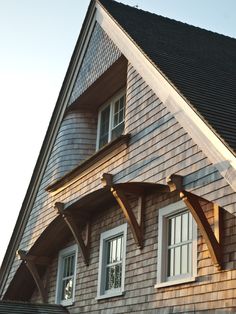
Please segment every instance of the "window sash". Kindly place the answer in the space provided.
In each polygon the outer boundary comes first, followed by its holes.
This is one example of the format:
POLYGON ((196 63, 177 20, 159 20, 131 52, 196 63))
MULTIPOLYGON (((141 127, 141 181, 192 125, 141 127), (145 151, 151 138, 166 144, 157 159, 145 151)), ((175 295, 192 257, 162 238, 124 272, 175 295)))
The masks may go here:
POLYGON ((124 240, 123 238, 123 234, 118 236, 116 236, 106 241, 106 249, 105 280, 105 291, 107 291, 115 289, 121 289, 122 274, 123 252, 123 244, 124 240), (112 274, 113 276, 115 278, 112 278, 112 274), (118 277, 117 279, 117 275, 118 273, 118 277))
POLYGON ((69 305, 73 304, 74 298, 75 289, 76 271, 77 251, 77 247, 78 246, 74 245, 64 249, 59 252, 58 259, 57 281, 56 292, 56 298, 55 300, 57 304, 68 305, 69 305))
POLYGON ((155 287, 157 288, 185 282, 194 281, 197 274, 197 226, 190 213, 182 201, 178 201, 178 202, 171 204, 159 209, 158 230, 158 254, 157 277, 157 283, 155 287), (176 239, 174 235, 175 231, 173 225, 170 233, 170 221, 175 222, 174 217, 183 216, 183 227, 184 232, 178 232, 176 239), (174 250, 178 251, 175 255, 180 256, 181 252, 181 258, 178 263, 182 265, 176 272, 172 266, 175 264, 174 257, 174 250), (188 220, 185 213, 189 213, 188 220), (172 253, 172 260, 169 258, 172 253), (181 263, 181 259, 186 262, 181 263), (188 232, 186 231, 188 224, 188 232))
POLYGON ((124 93, 120 93, 120 94, 113 98, 109 103, 102 107, 100 111, 98 116, 97 149, 101 148, 112 140, 118 137, 122 134, 124 130, 125 108, 125 97, 124 93))
POLYGON ((99 269, 98 276, 98 282, 97 299, 102 299, 122 295, 124 291, 125 269, 126 244, 127 234, 127 223, 102 233, 100 239, 99 269))

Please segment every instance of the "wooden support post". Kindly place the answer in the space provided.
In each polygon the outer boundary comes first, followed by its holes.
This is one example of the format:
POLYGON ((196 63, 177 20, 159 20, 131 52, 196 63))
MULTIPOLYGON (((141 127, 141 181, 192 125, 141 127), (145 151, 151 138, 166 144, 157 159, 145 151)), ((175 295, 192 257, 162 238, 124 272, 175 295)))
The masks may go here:
POLYGON ((33 278, 36 285, 38 289, 42 302, 45 303, 47 302, 47 292, 42 280, 39 275, 38 271, 35 264, 32 260, 32 258, 31 256, 27 256, 26 252, 22 250, 18 250, 17 254, 18 254, 20 258, 26 265, 33 278))
POLYGON ((86 224, 86 231, 85 242, 83 239, 82 235, 82 231, 78 229, 78 227, 75 222, 75 220, 71 213, 65 211, 64 208, 64 204, 59 202, 58 202, 54 205, 57 210, 59 215, 61 215, 61 216, 69 228, 75 240, 81 251, 83 259, 86 265, 89 265, 89 250, 90 240, 91 228, 89 220, 86 224))
MULTIPOLYGON (((198 197, 188 192, 184 191, 182 191, 181 193, 180 191, 180 196, 185 203, 187 207, 188 207, 198 226, 200 231, 204 238, 208 247, 213 263, 219 270, 222 268, 222 260, 221 253, 220 244, 211 227, 204 213, 200 203, 198 197)), ((219 230, 219 235, 220 233, 220 228, 219 230)))
POLYGON ((139 219, 137 220, 126 196, 122 190, 114 185, 113 184, 112 175, 110 174, 105 173, 102 177, 102 182, 104 186, 109 188, 116 200, 124 214, 125 217, 131 228, 131 230, 138 247, 140 250, 143 246, 144 220, 144 197, 140 195, 139 206, 139 219))

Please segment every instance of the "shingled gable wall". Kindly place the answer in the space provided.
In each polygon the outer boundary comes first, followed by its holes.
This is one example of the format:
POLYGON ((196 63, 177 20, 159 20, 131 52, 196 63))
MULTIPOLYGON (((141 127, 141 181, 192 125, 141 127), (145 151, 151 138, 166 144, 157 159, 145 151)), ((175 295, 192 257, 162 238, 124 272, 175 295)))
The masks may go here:
MULTIPOLYGON (((70 309, 70 313, 95 313, 100 310, 108 314, 111 308, 113 313, 135 313, 139 312, 158 313, 170 312, 185 313, 189 310, 197 312, 208 309, 231 309, 235 306, 233 296, 236 292, 236 258, 235 254, 236 236, 236 224, 235 220, 236 206, 236 195, 185 131, 129 63, 127 75, 127 98, 125 132, 131 134, 131 139, 128 147, 100 165, 97 169, 81 174, 73 184, 51 195, 45 192, 45 188, 51 181, 50 173, 45 173, 33 210, 21 243, 21 248, 25 249, 29 248, 49 223, 55 217, 54 202, 61 201, 68 204, 73 202, 81 196, 101 187, 101 175, 106 172, 113 173, 115 182, 140 181, 165 183, 166 177, 174 172, 183 175, 185 188, 222 206, 228 212, 224 212, 224 271, 219 272, 213 267, 205 243, 200 235, 198 241, 198 279, 196 283, 159 289, 155 289, 157 266, 157 225, 158 209, 177 200, 176 195, 170 199, 165 195, 159 196, 155 193, 146 199, 145 232, 145 244, 142 252, 137 249, 129 228, 128 234, 126 270, 125 296, 114 299, 99 302, 95 300, 97 287, 99 244, 100 233, 126 222, 118 207, 108 209, 102 214, 97 216, 92 223, 91 255, 89 267, 85 267, 80 254, 78 260, 78 272, 75 305, 70 309)), ((50 267, 49 301, 54 304, 55 298, 56 275, 57 267, 57 259, 56 255, 50 267)), ((9 276, 8 284, 20 262, 16 261, 9 276)), ((212 223, 212 208, 206 208, 208 220, 212 223)), ((36 291, 32 300, 39 300, 36 291)))
MULTIPOLYGON (((77 266, 76 304, 70 308, 70 313, 96 313, 100 311, 104 313, 148 313, 185 313, 189 312, 196 313, 206 310, 221 309, 225 314, 235 306, 233 296, 236 292, 236 258, 234 250, 236 242, 236 217, 224 211, 224 239, 223 243, 224 261, 224 271, 218 272, 213 265, 203 238, 198 235, 198 280, 194 283, 174 286, 166 288, 155 289, 157 269, 157 259, 158 209, 179 200, 175 194, 170 198, 166 194, 160 195, 155 193, 146 198, 145 221, 145 244, 142 252, 137 248, 129 227, 128 232, 125 289, 125 296, 101 301, 96 301, 97 289, 99 248, 99 238, 101 233, 126 222, 118 207, 108 208, 92 220, 92 228, 90 266, 85 266, 80 254, 77 266)), ((175 119, 162 104, 131 65, 129 64, 127 78, 126 132, 131 133, 131 139, 129 147, 124 151, 101 166, 93 172, 80 177, 73 185, 58 193, 54 198, 69 202, 101 186, 100 179, 102 173, 107 172, 115 173, 115 182, 137 181, 154 182, 164 182, 167 175, 171 173, 178 173, 185 176, 185 188, 219 204, 231 213, 235 212, 236 196, 220 175, 194 143, 175 119)), ((57 265, 56 255, 50 267, 49 300, 52 304, 55 300, 57 265)), ((205 211, 210 223, 214 221, 211 207, 206 207, 205 211)), ((31 300, 38 301, 37 291, 31 300)), ((134 199, 132 207, 137 205, 134 199)))

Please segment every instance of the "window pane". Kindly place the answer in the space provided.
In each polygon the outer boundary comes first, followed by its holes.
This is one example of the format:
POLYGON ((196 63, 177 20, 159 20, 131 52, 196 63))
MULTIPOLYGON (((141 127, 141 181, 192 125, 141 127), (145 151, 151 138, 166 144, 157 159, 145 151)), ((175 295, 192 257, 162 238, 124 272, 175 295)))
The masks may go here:
POLYGON ((113 128, 114 128, 124 120, 124 106, 125 100, 124 102, 125 97, 123 95, 120 99, 115 102, 114 107, 113 124, 113 128))
POLYGON ((175 229, 175 218, 171 218, 170 220, 169 218, 168 229, 168 243, 169 245, 173 245, 175 242, 174 243, 175 229))
POLYGON ((72 298, 73 296, 73 279, 71 278, 69 279, 63 280, 62 285, 62 291, 61 300, 67 300, 72 298))
POLYGON ((181 216, 177 216, 175 219, 175 244, 180 243, 181 241, 181 216))
POLYGON ((174 267, 175 271, 174 270, 174 275, 178 275, 180 274, 181 264, 180 257, 181 259, 180 251, 181 247, 176 247, 175 250, 175 263, 174 267))
POLYGON ((112 140, 120 136, 120 134, 121 136, 124 130, 124 122, 122 122, 122 123, 118 125, 114 128, 113 128, 112 132, 111 137, 112 140))
POLYGON ((103 146, 108 142, 109 136, 109 130, 110 112, 110 106, 108 106, 101 112, 100 121, 100 127, 99 144, 99 148, 103 146))
POLYGON ((185 274, 188 273, 188 243, 187 245, 183 245, 181 251, 181 274, 185 274))
POLYGON ((120 263, 113 266, 109 266, 107 267, 106 280, 106 290, 112 290, 110 289, 120 288, 121 286, 121 280, 122 268, 122 264, 120 263))
POLYGON ((193 255, 192 248, 192 243, 189 243, 188 248, 188 271, 191 272, 192 266, 192 259, 193 255))
POLYGON ((193 233, 192 235, 193 232, 192 229, 193 220, 192 222, 192 215, 189 214, 189 240, 192 240, 193 233))
POLYGON ((174 274, 174 249, 170 249, 168 252, 168 269, 167 276, 173 276, 174 274))
POLYGON ((182 242, 187 241, 188 239, 188 218, 189 214, 188 213, 184 213, 182 216, 182 242))
POLYGON ((63 262, 63 278, 68 277, 74 274, 75 257, 74 255, 71 255, 64 257, 63 262))

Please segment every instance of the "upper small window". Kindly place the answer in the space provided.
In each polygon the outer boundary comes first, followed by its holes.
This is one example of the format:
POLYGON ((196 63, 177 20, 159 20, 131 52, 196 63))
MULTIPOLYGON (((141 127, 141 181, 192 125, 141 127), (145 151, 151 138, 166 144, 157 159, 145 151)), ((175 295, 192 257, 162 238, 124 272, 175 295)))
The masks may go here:
POLYGON ((158 280, 157 287, 181 283, 195 279, 197 267, 197 231, 196 224, 193 220, 191 214, 184 205, 185 204, 181 201, 159 210, 158 241, 158 280))
POLYGON ((125 96, 123 91, 115 96, 107 103, 100 109, 98 117, 98 124, 97 149, 99 149, 112 140, 116 138, 122 134, 124 129, 125 107, 125 96))
POLYGON ((77 253, 77 247, 78 246, 74 245, 72 246, 67 248, 59 252, 58 265, 57 283, 56 296, 56 302, 65 306, 67 305, 71 305, 74 301, 75 284, 76 276, 77 253))
POLYGON ((108 231, 101 234, 100 245, 99 275, 98 286, 98 299, 116 296, 123 294, 124 290, 125 259, 126 246, 127 228, 127 223, 118 227, 108 231))

